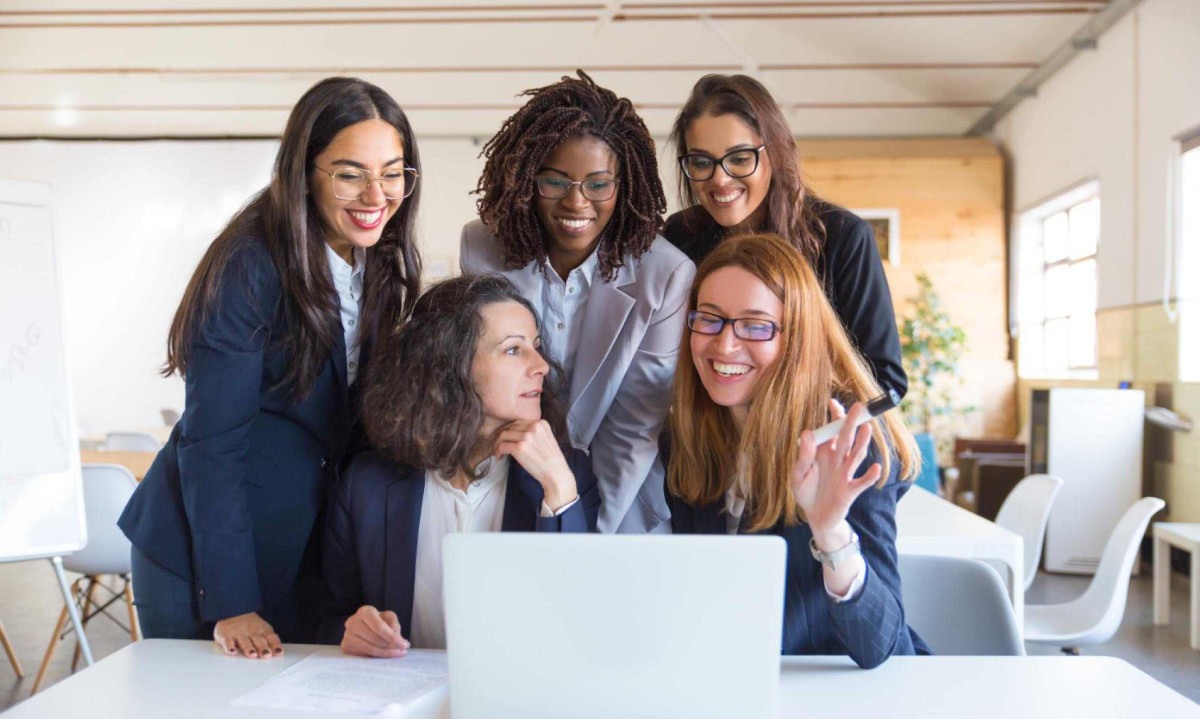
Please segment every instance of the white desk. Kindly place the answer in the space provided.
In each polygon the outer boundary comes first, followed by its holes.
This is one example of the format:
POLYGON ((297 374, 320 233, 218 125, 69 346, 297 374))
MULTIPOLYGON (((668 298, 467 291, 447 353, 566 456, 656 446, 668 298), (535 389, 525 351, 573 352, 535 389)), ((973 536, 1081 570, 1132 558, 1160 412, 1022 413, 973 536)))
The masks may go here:
MULTIPOLYGON (((1054 719, 1083 716, 1093 719, 1141 717, 1200 718, 1199 706, 1125 662, 1111 657, 894 657, 875 670, 859 670, 847 657, 789 657, 782 660, 779 719, 808 719, 886 716, 890 719, 1012 719, 1054 719)), ((288 716, 297 719, 332 719, 343 715, 229 706, 230 701, 272 677, 319 647, 289 644, 283 658, 258 661, 224 657, 207 641, 146 640, 131 645, 11 709, 3 719, 73 719, 84 714, 91 719, 150 717, 158 719, 265 719, 288 716)), ((408 714, 414 719, 448 719, 447 694, 441 690, 408 714)))
POLYGON ((899 502, 897 510, 897 549, 899 553, 970 558, 998 562, 1007 567, 1009 576, 1005 577, 1013 605, 1018 627, 1023 630, 1024 600, 1024 556, 1023 541, 1020 536, 937 496, 915 485, 899 502))
POLYGON ((1175 546, 1190 553, 1190 647, 1200 651, 1200 523, 1173 523, 1159 522, 1153 524, 1153 573, 1154 577, 1153 588, 1154 605, 1153 620, 1155 625, 1165 625, 1169 623, 1170 546, 1175 546))

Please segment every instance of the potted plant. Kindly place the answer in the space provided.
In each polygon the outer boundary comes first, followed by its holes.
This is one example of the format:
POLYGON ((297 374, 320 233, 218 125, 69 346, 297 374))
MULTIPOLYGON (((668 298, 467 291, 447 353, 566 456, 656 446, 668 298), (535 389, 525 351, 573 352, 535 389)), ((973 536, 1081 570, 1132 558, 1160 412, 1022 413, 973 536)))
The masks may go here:
POLYGON ((967 344, 965 331, 953 322, 945 310, 928 274, 922 272, 915 275, 919 288, 917 294, 910 298, 910 308, 901 321, 900 334, 902 361, 908 377, 908 390, 901 407, 909 424, 915 431, 915 436, 922 455, 923 467, 917 483, 930 491, 939 492, 938 456, 947 452, 938 452, 939 439, 948 447, 951 437, 943 432, 941 438, 937 436, 939 429, 944 429, 954 416, 971 410, 956 404, 955 398, 962 383, 959 371, 959 363, 967 344))

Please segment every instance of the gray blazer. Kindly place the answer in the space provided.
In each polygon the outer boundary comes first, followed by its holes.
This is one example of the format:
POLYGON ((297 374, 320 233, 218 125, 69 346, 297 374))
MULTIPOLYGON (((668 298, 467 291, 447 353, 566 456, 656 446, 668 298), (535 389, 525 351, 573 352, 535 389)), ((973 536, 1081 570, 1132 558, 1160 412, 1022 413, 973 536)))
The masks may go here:
MULTIPOLYGON (((568 427, 572 446, 589 451, 602 500, 598 524, 600 531, 630 533, 665 531, 670 516, 663 493, 664 469, 658 458, 657 438, 670 406, 673 376, 695 265, 660 235, 638 260, 628 257, 611 282, 595 282, 581 318, 581 335, 568 397, 568 427)), ((463 226, 459 262, 464 273, 491 273, 506 276, 536 308, 541 306, 543 278, 536 261, 518 270, 504 268, 499 244, 479 219, 463 226)))

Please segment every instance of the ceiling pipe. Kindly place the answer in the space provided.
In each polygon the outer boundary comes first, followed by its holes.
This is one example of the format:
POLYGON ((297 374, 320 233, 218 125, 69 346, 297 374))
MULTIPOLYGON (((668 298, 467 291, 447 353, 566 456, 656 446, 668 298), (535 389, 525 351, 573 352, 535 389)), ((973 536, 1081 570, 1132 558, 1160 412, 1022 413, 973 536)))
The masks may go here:
POLYGON ((1026 76, 967 131, 966 136, 982 136, 991 132, 998 121, 1006 115, 1024 99, 1036 96, 1039 88, 1078 55, 1086 50, 1094 50, 1098 45, 1098 38, 1143 0, 1113 0, 1104 9, 1097 13, 1077 32, 1059 47, 1043 62, 1026 76))

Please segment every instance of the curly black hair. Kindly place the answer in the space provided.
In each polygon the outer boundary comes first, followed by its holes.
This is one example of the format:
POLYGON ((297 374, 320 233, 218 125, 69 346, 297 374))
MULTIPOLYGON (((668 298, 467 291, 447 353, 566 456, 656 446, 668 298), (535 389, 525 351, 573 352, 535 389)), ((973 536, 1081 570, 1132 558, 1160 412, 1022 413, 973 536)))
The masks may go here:
POLYGON ((476 203, 481 220, 502 243, 505 265, 512 269, 520 268, 535 260, 545 262, 550 238, 537 215, 535 203, 535 176, 548 156, 565 140, 577 137, 595 137, 606 143, 619 162, 618 200, 612 216, 601 235, 598 250, 599 269, 605 282, 611 280, 623 263, 626 252, 638 259, 650 246, 661 230, 667 202, 658 172, 654 141, 629 100, 597 85, 584 71, 577 70, 578 78, 566 76, 554 84, 520 93, 532 98, 503 124, 499 132, 487 142, 480 154, 487 159, 475 193, 482 195, 476 203))
MULTIPOLYGON (((461 469, 471 477, 475 471, 468 461, 478 445, 484 418, 483 403, 473 384, 473 368, 478 342, 484 331, 481 311, 487 305, 509 301, 519 303, 533 315, 540 336, 543 327, 535 309, 507 279, 498 275, 472 275, 453 278, 434 284, 420 296, 406 325, 379 339, 368 365, 361 399, 363 426, 370 441, 383 454, 404 465, 436 470, 448 476, 461 469)), ((565 412, 556 391, 561 381, 562 369, 549 358, 544 345, 540 351, 550 367, 541 396, 542 418, 547 421, 561 445, 566 442, 565 412)))

